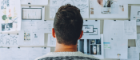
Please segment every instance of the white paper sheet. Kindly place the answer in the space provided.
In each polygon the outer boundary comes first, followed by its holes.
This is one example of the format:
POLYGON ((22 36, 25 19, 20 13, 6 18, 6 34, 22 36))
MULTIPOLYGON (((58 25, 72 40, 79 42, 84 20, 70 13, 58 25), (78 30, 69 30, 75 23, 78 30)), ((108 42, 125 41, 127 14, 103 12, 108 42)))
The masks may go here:
POLYGON ((127 59, 127 53, 128 49, 127 51, 128 45, 128 41, 125 37, 124 39, 124 21, 119 20, 121 21, 118 20, 114 21, 115 20, 105 20, 104 23, 104 42, 110 42, 110 47, 111 45, 110 49, 105 49, 105 58, 114 58, 127 59))
POLYGON ((84 20, 83 23, 83 31, 84 33, 82 39, 100 39, 100 20, 95 21, 97 20, 86 20, 88 21, 84 20))
POLYGON ((89 1, 87 0, 50 0, 50 18, 54 18, 55 15, 59 7, 66 4, 71 4, 78 7, 80 10, 80 12, 83 18, 89 18, 89 3, 88 5, 89 1))
POLYGON ((140 6, 131 6, 131 20, 136 20, 137 21, 137 25, 140 26, 140 6))
POLYGON ((129 20, 131 21, 125 20, 124 23, 124 27, 125 37, 128 39, 137 39, 137 32, 136 21, 134 20, 129 20))
POLYGON ((119 59, 122 60, 139 60, 139 54, 136 49, 136 47, 131 47, 129 48, 128 49, 128 59, 119 59))
POLYGON ((20 0, 0 0, 1 5, 0 3, 1 6, 0 7, 1 7, 0 12, 0 17, 1 15, 0 22, 0 32, 7 32, 16 31, 20 31, 21 29, 21 9, 20 0))
POLYGON ((4 34, 0 34, 0 46, 18 46, 19 42, 19 35, 12 35, 4 34))
POLYGON ((47 46, 56 47, 56 38, 53 38, 52 34, 48 34, 48 37, 47 46))
POLYGON ((42 30, 41 32, 41 28, 39 31, 38 25, 40 25, 36 22, 22 22, 22 31, 20 31, 20 45, 23 46, 44 46, 44 33, 42 30))
POLYGON ((20 44, 18 45, 23 46, 44 46, 44 33, 40 32, 27 32, 21 31, 20 34, 20 44))
POLYGON ((11 49, 4 48, 0 48, 0 58, 1 56, 0 60, 9 60, 7 59, 12 60, 34 60, 39 57, 44 55, 50 52, 50 48, 9 48, 11 49))

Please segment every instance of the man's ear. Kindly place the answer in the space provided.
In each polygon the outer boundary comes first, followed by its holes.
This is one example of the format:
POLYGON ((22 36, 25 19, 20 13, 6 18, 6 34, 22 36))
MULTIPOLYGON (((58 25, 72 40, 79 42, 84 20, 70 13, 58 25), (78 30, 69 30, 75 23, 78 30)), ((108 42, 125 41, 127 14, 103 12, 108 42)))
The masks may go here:
POLYGON ((53 27, 52 29, 52 35, 55 39, 56 38, 55 31, 53 27))
POLYGON ((83 31, 82 30, 79 38, 80 39, 81 39, 83 35, 83 31))

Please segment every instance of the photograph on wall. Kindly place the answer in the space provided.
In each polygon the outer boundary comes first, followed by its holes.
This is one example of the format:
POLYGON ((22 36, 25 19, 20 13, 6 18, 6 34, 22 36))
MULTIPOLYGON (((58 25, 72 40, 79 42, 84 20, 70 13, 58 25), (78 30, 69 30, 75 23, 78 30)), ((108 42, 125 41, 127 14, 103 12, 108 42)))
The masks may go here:
POLYGON ((30 40, 31 36, 30 33, 24 33, 24 41, 30 41, 31 39, 30 40))
POLYGON ((118 11, 118 6, 119 8, 117 1, 115 0, 103 0, 103 5, 101 13, 104 14, 111 14, 116 13, 117 15, 118 11))
POLYGON ((13 26, 13 24, 11 23, 7 23, 5 24, 1 24, 2 28, 2 31, 10 31, 13 26))
POLYGON ((19 31, 20 29, 21 24, 20 26, 21 23, 21 11, 20 4, 20 0, 0 0, 0 8, 1 6, 0 11, 0 31, 3 32, 15 31, 19 31))

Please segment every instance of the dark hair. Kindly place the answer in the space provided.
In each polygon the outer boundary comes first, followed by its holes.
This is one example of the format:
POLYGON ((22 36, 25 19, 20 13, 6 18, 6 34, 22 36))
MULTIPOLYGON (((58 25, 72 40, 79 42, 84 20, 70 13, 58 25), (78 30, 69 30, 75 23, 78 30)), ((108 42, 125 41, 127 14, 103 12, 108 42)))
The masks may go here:
POLYGON ((62 6, 58 9, 58 10, 55 16, 54 21, 54 28, 56 35, 58 43, 68 45, 76 45, 77 43, 77 41, 80 36, 82 29, 83 22, 83 18, 81 17, 80 10, 76 7, 69 4, 62 6))

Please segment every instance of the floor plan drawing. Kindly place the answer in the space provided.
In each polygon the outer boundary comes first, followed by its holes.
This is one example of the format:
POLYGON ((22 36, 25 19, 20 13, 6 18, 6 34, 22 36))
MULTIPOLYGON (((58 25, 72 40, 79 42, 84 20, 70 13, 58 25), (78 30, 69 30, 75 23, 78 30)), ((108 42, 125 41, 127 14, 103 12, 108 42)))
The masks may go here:
POLYGON ((54 18, 55 14, 59 8, 59 7, 63 5, 70 4, 75 6, 79 8, 80 10, 80 12, 83 18, 89 18, 89 3, 88 5, 89 1, 87 0, 60 0, 62 1, 58 0, 50 0, 50 18, 54 18))

